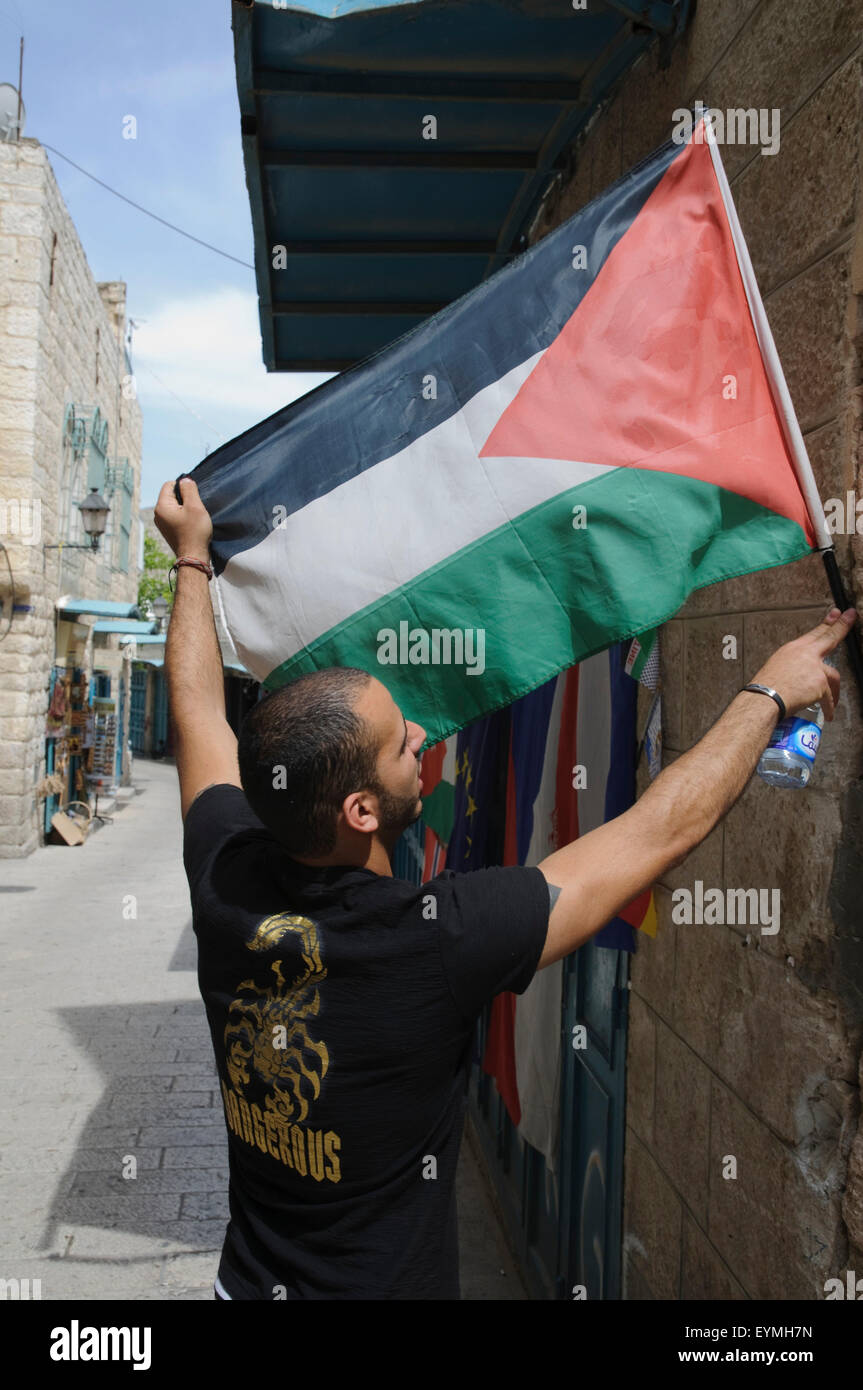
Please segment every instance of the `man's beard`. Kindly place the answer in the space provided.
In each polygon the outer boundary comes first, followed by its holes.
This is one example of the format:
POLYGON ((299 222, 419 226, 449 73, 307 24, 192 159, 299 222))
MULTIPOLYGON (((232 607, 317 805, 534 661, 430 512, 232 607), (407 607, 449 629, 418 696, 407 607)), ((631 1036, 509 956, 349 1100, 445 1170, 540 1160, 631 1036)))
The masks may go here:
POLYGON ((418 793, 411 796, 394 796, 379 785, 374 790, 378 799, 380 816, 379 835, 384 842, 393 845, 408 826, 414 823, 422 815, 422 810, 418 793))

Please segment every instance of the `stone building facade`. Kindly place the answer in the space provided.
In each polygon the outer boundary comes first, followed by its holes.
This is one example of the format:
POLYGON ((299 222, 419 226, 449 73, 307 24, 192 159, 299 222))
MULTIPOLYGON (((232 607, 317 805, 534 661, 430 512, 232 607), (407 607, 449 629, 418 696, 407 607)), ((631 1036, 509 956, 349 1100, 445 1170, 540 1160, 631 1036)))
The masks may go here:
MULTIPOLYGON (((805 791, 778 791, 755 779, 723 823, 658 889, 658 938, 641 941, 632 966, 623 1224, 624 1297, 631 1299, 809 1299, 825 1297, 825 1280, 863 1269, 863 1131, 860 1114, 863 1001, 863 731, 859 699, 844 653, 838 658, 844 693, 835 721, 827 726, 812 782, 805 791), (780 888, 782 925, 775 936, 732 926, 674 924, 670 894, 699 880, 711 888, 780 888)), ((689 30, 663 68, 657 46, 623 78, 575 150, 571 175, 552 191, 531 230, 533 242, 571 215, 672 134, 675 111, 699 101, 716 110, 748 108, 781 114, 779 149, 770 155, 751 145, 724 145, 721 152, 823 501, 863 497, 861 438, 861 341, 863 274, 862 0, 832 0, 828 7, 797 0, 716 0, 698 5, 689 30)), ((774 648, 816 623, 831 603, 822 563, 815 555, 790 566, 732 580, 697 592, 661 633, 664 759, 691 748, 774 648), (737 638, 737 660, 725 658, 727 634, 737 638)), ((852 522, 835 544, 847 586, 863 609, 863 537, 852 522)))
MULTIPOLYGON (((74 621, 60 616, 57 600, 69 598, 135 605, 138 579, 141 417, 125 343, 125 283, 95 283, 44 148, 33 138, 0 146, 0 536, 10 565, 0 562, 0 856, 20 856, 34 850, 45 832, 45 799, 37 793, 46 771, 46 715, 54 680, 76 681, 86 703, 93 698, 95 676, 104 711, 113 702, 118 714, 128 665, 114 633, 93 632, 97 616, 82 611, 74 621), (64 548, 85 541, 78 505, 94 484, 110 505, 109 526, 98 550, 64 548)), ((124 780, 130 775, 124 727, 117 734, 123 752, 116 769, 124 780)))

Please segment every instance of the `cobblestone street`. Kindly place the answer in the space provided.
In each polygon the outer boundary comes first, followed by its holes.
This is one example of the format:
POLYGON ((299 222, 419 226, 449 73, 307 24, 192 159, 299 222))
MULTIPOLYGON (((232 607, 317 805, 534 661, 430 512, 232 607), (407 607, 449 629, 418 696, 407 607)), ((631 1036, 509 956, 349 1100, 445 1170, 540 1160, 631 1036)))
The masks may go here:
MULTIPOLYGON (((24 860, 0 860, 3 954, 0 1191, 3 1212, 0 1278, 40 1280, 42 1299, 210 1299, 227 1217, 227 1152, 223 1115, 195 971, 196 950, 181 855, 179 800, 173 765, 136 761, 134 779, 139 794, 81 848, 43 847, 24 860)), ((526 1296, 508 1255, 472 1153, 465 1142, 458 1176, 464 1299, 520 1299, 526 1296)))

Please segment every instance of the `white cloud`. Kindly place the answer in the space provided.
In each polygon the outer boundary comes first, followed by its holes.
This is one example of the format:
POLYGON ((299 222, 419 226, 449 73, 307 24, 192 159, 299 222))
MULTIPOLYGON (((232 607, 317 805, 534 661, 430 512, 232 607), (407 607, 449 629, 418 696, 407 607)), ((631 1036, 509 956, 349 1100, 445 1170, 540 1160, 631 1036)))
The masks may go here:
POLYGON ((171 299, 146 318, 134 332, 132 353, 139 396, 145 411, 149 402, 169 407, 176 396, 227 439, 309 391, 331 375, 324 373, 267 373, 262 360, 257 298, 253 292, 225 286, 204 293, 171 299))

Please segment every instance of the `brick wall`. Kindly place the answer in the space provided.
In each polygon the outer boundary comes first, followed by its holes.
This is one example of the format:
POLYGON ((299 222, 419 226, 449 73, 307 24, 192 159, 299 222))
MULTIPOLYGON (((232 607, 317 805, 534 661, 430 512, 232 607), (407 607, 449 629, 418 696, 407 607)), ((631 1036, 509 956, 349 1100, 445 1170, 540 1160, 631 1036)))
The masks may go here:
MULTIPOLYGON (((16 604, 31 604, 31 613, 15 615, 10 632, 0 642, 0 858, 28 853, 39 843, 42 806, 32 789, 44 770, 44 729, 49 675, 54 655, 55 600, 62 594, 134 602, 137 591, 137 526, 141 449, 141 411, 136 401, 122 394, 127 369, 122 343, 126 292, 121 281, 97 287, 43 148, 33 139, 0 146, 0 499, 6 504, 2 536, 13 572, 16 604), (96 557, 84 551, 43 551, 43 544, 61 540, 61 506, 70 453, 63 445, 64 414, 67 403, 97 405, 109 424, 109 456, 128 457, 135 473, 129 570, 125 573, 113 570, 104 549, 96 557), (40 504, 40 535, 27 544, 21 525, 10 524, 11 504, 30 506, 40 504)), ((7 567, 0 556, 0 597, 4 602, 0 635, 5 631, 11 596, 7 567)))
MULTIPOLYGON (((841 708, 826 733, 811 784, 804 792, 774 790, 755 779, 724 822, 658 889, 659 935, 641 942, 633 962, 628 1061, 624 1215, 624 1297, 664 1299, 823 1298, 825 1280, 851 1268, 863 1275, 863 1130, 859 1129, 863 998, 863 723, 844 655, 838 660, 845 688, 841 708), (698 880, 711 887, 779 887, 783 909, 776 936, 728 926, 673 924, 670 892, 698 880), (737 1178, 723 1177, 727 1155, 736 1158, 737 1178)), ((863 256, 861 62, 862 0, 701 0, 688 33, 663 71, 654 49, 626 76, 576 149, 572 179, 551 194, 531 233, 534 241, 563 221, 671 135, 674 110, 700 100, 710 107, 780 109, 780 146, 772 156, 750 146, 724 146, 722 154, 822 498, 863 495, 860 449, 863 256)), ((831 599, 819 557, 700 590, 662 631, 662 687, 666 762, 693 745, 774 648, 821 618, 831 599), (736 635, 738 660, 723 659, 723 637, 736 635)), ((835 537, 841 565, 863 609, 863 535, 835 537)))

